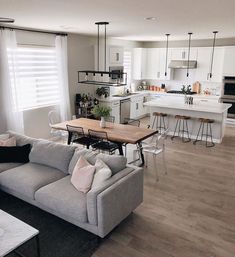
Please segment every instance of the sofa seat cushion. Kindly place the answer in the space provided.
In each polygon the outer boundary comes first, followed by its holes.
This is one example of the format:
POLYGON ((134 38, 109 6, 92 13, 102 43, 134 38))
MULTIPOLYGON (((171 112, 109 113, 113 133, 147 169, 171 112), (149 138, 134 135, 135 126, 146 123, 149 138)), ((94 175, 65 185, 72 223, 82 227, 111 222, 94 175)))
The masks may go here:
POLYGON ((29 198, 34 199, 35 192, 40 188, 53 182, 64 177, 65 175, 64 173, 56 169, 42 165, 30 163, 28 163, 18 167, 8 170, 4 172, 0 173, 0 187, 2 186, 6 188, 29 198))
POLYGON ((21 163, 0 163, 0 173, 7 170, 17 167, 23 164, 21 163))
POLYGON ((57 181, 39 189, 35 194, 35 198, 38 203, 52 211, 60 214, 63 216, 68 216, 82 223, 87 222, 87 207, 86 194, 79 191, 71 184, 71 176, 69 175, 57 181))

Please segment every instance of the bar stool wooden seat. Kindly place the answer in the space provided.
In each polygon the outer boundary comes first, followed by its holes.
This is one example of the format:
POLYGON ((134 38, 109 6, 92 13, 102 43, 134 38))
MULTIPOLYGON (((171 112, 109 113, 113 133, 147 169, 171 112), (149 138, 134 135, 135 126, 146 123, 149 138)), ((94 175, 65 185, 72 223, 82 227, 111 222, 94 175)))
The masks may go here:
POLYGON ((165 113, 157 112, 153 112, 154 120, 153 119, 152 129, 155 129, 159 131, 160 134, 161 132, 166 130, 167 128, 165 122, 165 117, 167 117, 167 114, 165 113), (155 125, 156 122, 156 127, 155 125))
POLYGON ((176 115, 175 114, 175 119, 177 119, 175 127, 173 136, 171 137, 172 141, 175 137, 180 137, 180 133, 183 142, 186 143, 191 141, 189 134, 188 125, 187 121, 192 118, 190 116, 176 115), (177 131, 178 129, 178 133, 177 131), (177 132, 177 136, 176 134, 177 132), (186 133, 186 137, 185 135, 186 133))
POLYGON ((202 141, 204 135, 206 138, 206 147, 213 147, 215 145, 212 138, 212 128, 211 123, 212 125, 215 121, 213 119, 205 118, 199 118, 200 124, 196 139, 193 143, 194 144, 198 143, 196 142, 202 141), (204 133, 205 127, 206 124, 206 133, 204 133), (208 142, 208 138, 210 138, 210 142, 208 142), (199 135, 200 135, 200 140, 198 139, 199 135), (200 134, 201 133, 201 135, 200 134))

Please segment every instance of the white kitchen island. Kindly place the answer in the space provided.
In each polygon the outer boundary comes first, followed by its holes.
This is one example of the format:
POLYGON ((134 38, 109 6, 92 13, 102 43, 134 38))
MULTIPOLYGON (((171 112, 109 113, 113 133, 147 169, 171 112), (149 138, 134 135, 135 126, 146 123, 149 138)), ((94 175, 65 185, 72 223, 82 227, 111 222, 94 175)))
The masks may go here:
POLYGON ((153 121, 153 117, 152 112, 160 112, 168 114, 166 118, 165 116, 166 123, 169 129, 169 134, 172 135, 174 131, 176 122, 175 115, 183 115, 192 117, 188 121, 188 125, 190 136, 191 134, 191 139, 195 139, 199 128, 200 124, 199 118, 207 118, 215 120, 212 126, 213 141, 220 144, 224 135, 225 124, 227 116, 227 111, 231 106, 230 104, 214 103, 201 103, 197 102, 192 105, 184 104, 183 102, 165 101, 160 99, 158 100, 153 100, 145 103, 144 105, 150 107, 150 123, 152 127, 153 121))

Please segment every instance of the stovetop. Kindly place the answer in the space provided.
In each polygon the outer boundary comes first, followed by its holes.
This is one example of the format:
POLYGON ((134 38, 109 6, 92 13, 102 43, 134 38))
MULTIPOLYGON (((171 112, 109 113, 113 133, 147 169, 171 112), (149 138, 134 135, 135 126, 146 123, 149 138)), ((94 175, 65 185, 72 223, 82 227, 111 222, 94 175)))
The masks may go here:
MULTIPOLYGON (((176 94, 183 94, 181 90, 171 90, 167 91, 167 93, 176 94)), ((197 93, 195 92, 191 92, 186 95, 192 95, 197 93)))

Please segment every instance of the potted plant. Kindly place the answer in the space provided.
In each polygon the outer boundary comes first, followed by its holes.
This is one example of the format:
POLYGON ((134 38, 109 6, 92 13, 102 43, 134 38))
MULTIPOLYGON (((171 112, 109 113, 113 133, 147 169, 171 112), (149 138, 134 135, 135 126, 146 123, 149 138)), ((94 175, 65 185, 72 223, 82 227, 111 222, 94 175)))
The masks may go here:
POLYGON ((105 87, 101 87, 96 89, 96 94, 100 97, 105 97, 105 99, 108 95, 108 89, 105 87))
POLYGON ((104 128, 106 124, 105 123, 105 117, 106 117, 110 116, 111 108, 106 106, 97 105, 93 108, 92 112, 94 115, 96 117, 101 119, 100 123, 100 127, 103 128, 104 128))

